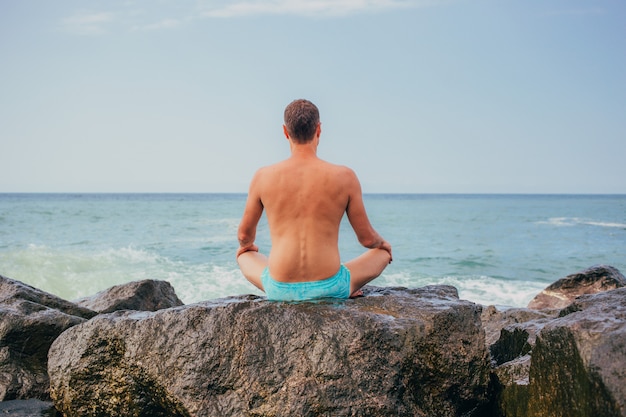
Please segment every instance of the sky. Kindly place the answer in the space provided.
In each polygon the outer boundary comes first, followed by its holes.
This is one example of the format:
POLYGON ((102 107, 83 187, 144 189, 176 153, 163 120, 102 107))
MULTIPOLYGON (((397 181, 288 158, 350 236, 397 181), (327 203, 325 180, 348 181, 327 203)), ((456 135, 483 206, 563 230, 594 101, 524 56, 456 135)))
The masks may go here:
POLYGON ((245 192, 256 169, 289 157, 289 146, 282 133, 283 108, 294 99, 307 98, 321 109, 322 135, 318 153, 320 158, 355 169, 365 193, 626 193, 626 3, 622 0, 121 0, 94 1, 0 0, 0 192, 245 192))

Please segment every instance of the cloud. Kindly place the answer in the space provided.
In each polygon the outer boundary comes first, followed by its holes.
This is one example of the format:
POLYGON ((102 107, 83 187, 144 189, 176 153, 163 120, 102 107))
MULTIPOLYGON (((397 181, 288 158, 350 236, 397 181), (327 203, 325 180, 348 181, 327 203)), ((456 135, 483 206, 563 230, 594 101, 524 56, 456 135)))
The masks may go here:
POLYGON ((221 5, 206 7, 202 15, 206 17, 223 17, 221 18, 255 15, 295 15, 318 16, 343 16, 355 13, 374 12, 383 10, 415 7, 429 3, 433 3, 417 0, 243 0, 221 5))
MULTIPOLYGON (((337 17, 360 13, 372 13, 389 10, 430 6, 448 2, 452 0, 197 0, 195 6, 183 3, 171 2, 162 3, 160 8, 144 8, 133 2, 126 3, 113 12, 80 12, 62 20, 62 28, 69 33, 80 35, 100 35, 116 30, 145 31, 167 30, 179 27, 194 21, 210 18, 235 18, 245 16, 268 15, 285 15, 327 17, 337 17)), ((111 2, 112 7, 116 4, 111 2)))
POLYGON ((171 29, 177 27, 181 25, 181 21, 178 19, 167 18, 158 22, 141 26, 136 26, 132 29, 137 30, 158 30, 171 29))
POLYGON ((105 26, 114 20, 114 14, 109 12, 80 12, 70 17, 63 19, 62 24, 63 28, 67 31, 75 34, 86 35, 98 35, 106 32, 105 26))

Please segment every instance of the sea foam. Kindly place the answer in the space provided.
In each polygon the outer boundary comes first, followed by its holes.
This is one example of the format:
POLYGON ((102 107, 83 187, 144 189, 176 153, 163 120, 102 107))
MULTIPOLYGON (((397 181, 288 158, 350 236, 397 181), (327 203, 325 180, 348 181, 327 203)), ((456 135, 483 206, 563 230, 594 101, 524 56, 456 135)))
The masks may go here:
POLYGON ((622 223, 612 222, 598 221, 574 217, 554 217, 549 219, 546 221, 540 221, 535 223, 540 224, 545 224, 555 226, 574 226, 585 225, 601 227, 614 228, 626 229, 626 224, 622 223))

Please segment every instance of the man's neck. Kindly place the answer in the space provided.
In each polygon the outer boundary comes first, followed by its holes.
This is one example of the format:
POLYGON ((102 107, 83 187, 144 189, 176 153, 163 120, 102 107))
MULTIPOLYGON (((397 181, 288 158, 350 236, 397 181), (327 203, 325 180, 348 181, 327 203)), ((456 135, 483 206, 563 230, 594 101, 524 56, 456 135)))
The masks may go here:
POLYGON ((302 144, 291 141, 290 142, 291 155, 295 158, 306 158, 317 157, 317 140, 313 140, 310 142, 302 144))

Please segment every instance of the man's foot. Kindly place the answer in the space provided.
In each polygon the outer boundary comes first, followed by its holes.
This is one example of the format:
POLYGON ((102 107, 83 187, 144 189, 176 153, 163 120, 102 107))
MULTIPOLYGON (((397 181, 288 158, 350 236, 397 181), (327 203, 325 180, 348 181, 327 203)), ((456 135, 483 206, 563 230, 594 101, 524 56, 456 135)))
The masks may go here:
POLYGON ((355 298, 364 296, 364 294, 362 290, 360 289, 351 294, 349 298, 355 298))

